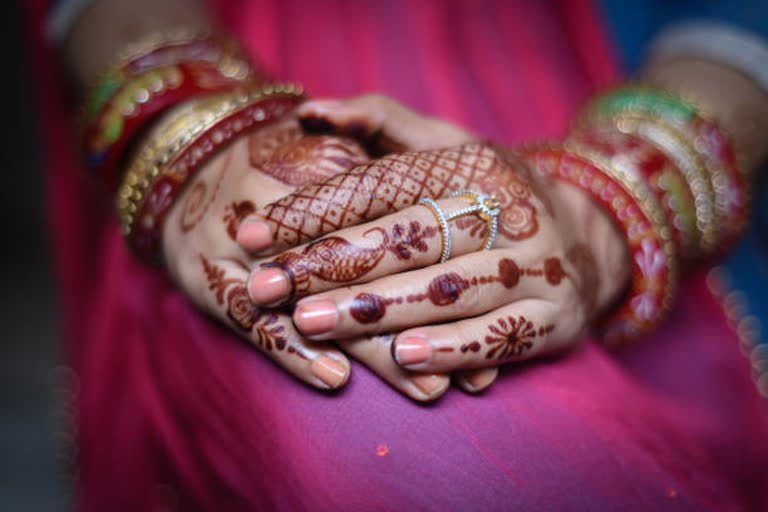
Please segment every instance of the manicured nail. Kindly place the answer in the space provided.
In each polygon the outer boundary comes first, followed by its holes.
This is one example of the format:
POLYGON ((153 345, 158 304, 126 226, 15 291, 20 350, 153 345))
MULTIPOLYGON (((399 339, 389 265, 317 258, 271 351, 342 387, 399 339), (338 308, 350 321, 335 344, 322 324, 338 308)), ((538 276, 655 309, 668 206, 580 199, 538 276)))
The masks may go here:
POLYGON ((478 393, 485 390, 493 381, 497 377, 498 371, 493 372, 487 371, 482 371, 461 376, 463 387, 468 391, 472 393, 478 393))
POLYGON ((430 343, 423 338, 417 337, 406 337, 395 341, 393 345, 393 354, 395 361, 399 364, 404 366, 418 364, 428 361, 431 357, 432 351, 430 343))
POLYGON ((346 377, 347 371, 346 367, 341 363, 327 356, 321 355, 312 362, 311 369, 313 375, 331 388, 336 388, 343 383, 346 377))
POLYGON ((437 375, 419 375, 411 377, 411 380, 423 393, 429 397, 444 387, 445 383, 444 379, 437 375))
POLYGON ((236 235, 236 240, 238 244, 246 250, 254 252, 263 250, 268 248, 273 244, 273 239, 270 227, 266 222, 255 219, 247 219, 239 225, 236 235))
POLYGON ((307 335, 313 335, 325 333, 334 329, 337 323, 338 315, 336 306, 333 302, 321 300, 311 302, 299 305, 296 309, 293 316, 294 322, 301 332, 307 335))
POLYGON ((268 269, 256 271, 252 274, 249 281, 249 296, 254 303, 261 305, 271 304, 285 298, 288 294, 288 282, 283 272, 278 269, 268 269))

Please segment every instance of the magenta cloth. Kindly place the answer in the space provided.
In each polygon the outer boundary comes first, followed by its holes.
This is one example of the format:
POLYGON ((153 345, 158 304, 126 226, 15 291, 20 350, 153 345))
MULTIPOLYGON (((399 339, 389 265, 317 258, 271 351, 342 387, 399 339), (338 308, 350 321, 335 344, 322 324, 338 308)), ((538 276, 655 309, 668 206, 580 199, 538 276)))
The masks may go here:
MULTIPOLYGON (((47 207, 57 264, 67 360, 78 374, 78 484, 75 495, 78 510, 419 510, 768 510, 768 415, 750 380, 748 366, 721 309, 698 273, 688 279, 670 323, 635 347, 613 355, 591 341, 564 357, 507 368, 490 392, 475 398, 454 390, 433 406, 421 406, 403 397, 358 364, 344 391, 328 396, 303 386, 193 307, 160 270, 141 266, 125 251, 113 213, 76 162, 63 79, 41 37, 45 0, 25 1, 32 59, 38 78, 48 170, 47 207)), ((383 91, 421 110, 459 122, 483 135, 511 143, 563 134, 570 115, 590 93, 619 79, 617 65, 594 5, 585 1, 368 1, 235 0, 215 2, 223 19, 280 78, 302 81, 315 96, 345 96, 370 91, 383 91)))

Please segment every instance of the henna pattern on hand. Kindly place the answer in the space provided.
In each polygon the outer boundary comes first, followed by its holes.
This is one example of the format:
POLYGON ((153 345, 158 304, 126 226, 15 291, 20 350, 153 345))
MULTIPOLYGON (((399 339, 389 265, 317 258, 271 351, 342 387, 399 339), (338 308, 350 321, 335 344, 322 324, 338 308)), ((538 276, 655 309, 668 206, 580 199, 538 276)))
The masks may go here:
MULTIPOLYGON (((496 358, 501 361, 513 357, 518 357, 533 346, 533 340, 537 337, 542 337, 554 330, 555 324, 536 327, 533 322, 521 315, 516 318, 512 315, 505 317, 500 317, 493 323, 487 326, 489 332, 484 339, 485 343, 491 347, 486 354, 486 359, 496 358)), ((465 346, 474 352, 479 352, 480 344, 477 340, 465 346)), ((467 352, 462 345, 462 352, 467 352)))
POLYGON ((182 232, 186 233, 193 229, 206 215, 209 207, 213 202, 219 190, 221 183, 227 172, 230 166, 231 152, 225 152, 220 164, 212 187, 209 187, 204 180, 198 179, 185 194, 185 199, 180 217, 180 224, 182 232))
MULTIPOLYGON (((216 302, 221 306, 225 306, 227 317, 242 331, 252 333, 257 345, 268 351, 275 350, 284 350, 287 345, 284 326, 278 323, 279 316, 274 313, 264 313, 250 301, 245 283, 242 279, 227 277, 224 269, 212 263, 204 256, 200 255, 201 260, 208 283, 208 288, 215 293, 216 302)), ((288 348, 288 352, 306 359, 305 355, 298 349, 292 346, 288 348)))
POLYGON ((575 268, 577 273, 580 277, 577 288, 588 317, 595 313, 599 281, 599 277, 596 260, 591 250, 587 245, 581 244, 576 244, 567 251, 566 256, 568 260, 575 268))
POLYGON ((534 195, 532 178, 526 165, 516 160, 514 166, 507 164, 492 148, 477 144, 467 144, 456 148, 419 152, 408 152, 389 155, 331 178, 322 183, 308 186, 267 206, 264 211, 264 218, 271 223, 276 239, 290 246, 296 245, 330 232, 410 206, 423 197, 441 198, 458 189, 468 188, 495 195, 501 206, 499 234, 510 240, 524 240, 536 234, 539 227, 536 208, 532 202, 534 195))
POLYGON ((257 209, 254 203, 246 200, 246 201, 233 202, 225 208, 225 213, 223 217, 227 233, 231 240, 236 241, 237 232, 240 224, 244 218, 254 213, 257 209))
POLYGON ((352 317, 359 323, 366 324, 377 322, 385 316, 388 306, 395 304, 410 304, 422 302, 428 299, 434 306, 447 306, 456 303, 464 291, 472 287, 481 286, 498 283, 508 289, 516 287, 522 276, 537 277, 543 277, 551 286, 558 286, 564 278, 571 277, 563 268, 560 258, 552 257, 545 260, 541 268, 521 268, 514 260, 507 258, 499 259, 497 275, 474 276, 468 280, 453 272, 439 275, 432 280, 424 293, 403 296, 385 297, 370 293, 361 293, 354 298, 349 310, 352 317))
POLYGON ((366 163, 369 159, 363 147, 352 139, 335 136, 304 135, 296 119, 291 118, 285 121, 262 129, 252 134, 248 140, 249 162, 252 167, 283 183, 295 186, 302 186, 322 181, 354 167, 366 163))
POLYGON ((290 291, 288 301, 309 294, 311 277, 333 283, 351 282, 359 279, 376 267, 387 252, 391 252, 397 259, 406 260, 411 258, 414 252, 426 252, 429 247, 425 240, 435 237, 438 233, 437 228, 431 226, 423 227, 418 221, 412 221, 406 226, 396 223, 389 234, 384 228, 376 227, 364 232, 363 237, 375 233, 381 237, 379 244, 372 248, 361 248, 341 237, 333 236, 318 240, 308 245, 301 251, 292 251, 281 254, 272 261, 260 264, 264 267, 273 267, 280 268, 288 278, 290 291))

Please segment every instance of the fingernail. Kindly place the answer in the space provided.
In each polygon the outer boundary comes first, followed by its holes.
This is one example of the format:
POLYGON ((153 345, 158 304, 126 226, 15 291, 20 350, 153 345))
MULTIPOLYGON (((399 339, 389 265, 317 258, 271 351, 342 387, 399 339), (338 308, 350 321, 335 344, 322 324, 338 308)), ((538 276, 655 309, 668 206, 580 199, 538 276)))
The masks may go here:
POLYGON ((313 375, 331 388, 336 388, 342 384, 346 378, 347 370, 343 364, 327 356, 319 356, 312 362, 311 369, 313 375))
POLYGON ((270 227, 266 222, 259 220, 245 220, 238 228, 236 235, 236 241, 240 246, 249 251, 260 251, 272 246, 273 239, 270 227))
POLYGON ((432 395, 443 387, 445 383, 444 379, 437 375, 418 375, 411 377, 411 380, 425 395, 430 396, 432 395))
POLYGON ((338 315, 336 305, 329 301, 320 300, 299 305, 294 312, 294 322, 302 333, 309 335, 321 334, 330 331, 336 326, 338 315))
POLYGON ((465 375, 460 376, 464 389, 472 393, 478 393, 484 391, 495 379, 499 371, 489 371, 480 371, 465 375))
POLYGON ((254 303, 262 305, 272 304, 284 298, 288 295, 288 287, 287 280, 283 272, 278 269, 268 269, 254 272, 250 277, 249 286, 249 296, 254 303))
POLYGON ((428 361, 431 357, 432 351, 430 343, 423 338, 417 337, 407 337, 396 341, 393 347, 393 357, 397 363, 404 366, 418 364, 428 361))

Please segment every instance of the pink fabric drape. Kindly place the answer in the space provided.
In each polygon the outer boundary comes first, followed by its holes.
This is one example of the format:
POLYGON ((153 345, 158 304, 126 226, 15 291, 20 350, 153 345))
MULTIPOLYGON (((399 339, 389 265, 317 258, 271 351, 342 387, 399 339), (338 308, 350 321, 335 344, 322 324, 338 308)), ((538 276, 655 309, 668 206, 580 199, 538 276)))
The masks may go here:
MULTIPOLYGON (((768 510, 768 415, 753 387, 735 337, 700 275, 690 276, 668 325, 633 348, 612 355, 590 341, 570 355, 507 369, 492 390, 477 398, 454 391, 433 406, 420 406, 399 395, 357 364, 346 390, 327 396, 302 386, 193 307, 160 270, 138 265, 124 249, 112 211, 77 163, 63 78, 41 36, 47 1, 25 2, 32 60, 37 75, 48 176, 46 203, 57 264, 66 358, 79 376, 78 421, 79 484, 75 496, 79 510, 215 510, 294 509, 417 510, 768 510)), ((225 23, 282 79, 302 81, 315 96, 343 96, 369 91, 386 92, 416 108, 464 124, 480 134, 511 143, 563 134, 571 113, 594 90, 617 80, 617 66, 594 6, 586 1, 381 1, 221 0, 214 4, 225 23)))

